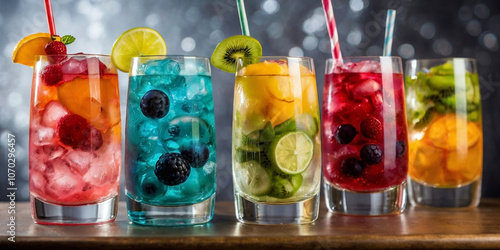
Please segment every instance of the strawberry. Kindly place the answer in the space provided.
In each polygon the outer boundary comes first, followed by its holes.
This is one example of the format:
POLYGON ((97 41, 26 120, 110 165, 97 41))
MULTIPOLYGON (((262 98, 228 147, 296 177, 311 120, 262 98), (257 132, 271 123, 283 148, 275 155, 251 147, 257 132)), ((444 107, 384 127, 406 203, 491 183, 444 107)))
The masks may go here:
POLYGON ((89 126, 87 120, 79 115, 73 114, 68 114, 59 120, 57 127, 57 133, 61 142, 65 145, 71 147, 75 149, 80 147, 88 138, 88 133, 87 131, 89 126))
POLYGON ((79 146, 80 149, 84 151, 95 151, 99 149, 102 145, 103 144, 103 140, 101 132, 93 126, 89 126, 88 128, 83 131, 86 138, 79 146))
POLYGON ((55 85, 61 81, 63 77, 62 68, 61 70, 61 65, 57 64, 53 64, 55 65, 49 65, 43 68, 41 74, 43 81, 47 86, 51 86, 55 85))
POLYGON ((363 136, 367 138, 374 139, 378 139, 382 138, 383 135, 382 126, 381 122, 373 116, 369 116, 363 120, 360 125, 360 130, 363 136))

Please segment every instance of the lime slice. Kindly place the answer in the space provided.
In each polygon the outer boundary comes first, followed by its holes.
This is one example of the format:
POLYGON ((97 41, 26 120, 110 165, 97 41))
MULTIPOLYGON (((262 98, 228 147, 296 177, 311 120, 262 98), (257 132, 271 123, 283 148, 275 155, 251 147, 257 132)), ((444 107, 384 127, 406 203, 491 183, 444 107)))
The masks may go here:
POLYGON ((249 161, 244 163, 235 165, 235 179, 237 180, 237 184, 241 192, 251 195, 258 196, 266 195, 271 190, 272 184, 272 180, 270 175, 266 169, 261 166, 258 162, 254 161, 249 161))
POLYGON ((112 48, 111 56, 113 64, 120 70, 124 72, 129 72, 130 62, 133 57, 148 55, 166 55, 167 51, 167 47, 165 41, 158 32, 150 28, 138 27, 129 30, 120 35, 120 36, 115 42, 112 48))
POLYGON ((268 155, 272 163, 284 173, 293 175, 304 172, 308 167, 312 159, 314 152, 314 144, 311 138, 304 132, 300 131, 288 132, 277 138, 269 145, 268 155))

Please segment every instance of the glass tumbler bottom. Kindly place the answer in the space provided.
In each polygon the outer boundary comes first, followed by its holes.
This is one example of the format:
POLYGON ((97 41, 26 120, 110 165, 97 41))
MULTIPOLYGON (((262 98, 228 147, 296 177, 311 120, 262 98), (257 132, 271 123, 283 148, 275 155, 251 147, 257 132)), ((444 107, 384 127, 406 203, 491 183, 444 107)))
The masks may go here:
POLYGON ((82 205, 62 205, 46 202, 39 199, 32 195, 30 195, 30 199, 32 211, 32 216, 35 223, 42 224, 67 225, 82 225, 106 223, 114 221, 116 217, 118 209, 118 197, 117 195, 99 203, 82 205))
POLYGON ((402 213, 406 205, 406 181, 399 185, 383 191, 368 193, 352 192, 332 185, 325 181, 324 186, 325 199, 327 207, 331 212, 340 214, 353 215, 367 215, 372 216, 396 214, 402 213))
POLYGON ((249 200, 239 194, 235 194, 235 202, 236 216, 239 221, 244 223, 255 224, 306 224, 314 222, 318 218, 319 208, 319 193, 305 200, 294 203, 275 204, 261 203, 249 200))
POLYGON ((199 203, 189 205, 177 206, 158 206, 146 204, 140 202, 127 196, 127 207, 129 219, 134 223, 142 225, 157 226, 166 226, 189 225, 201 224, 209 221, 213 218, 215 203, 215 194, 209 198, 199 203))
POLYGON ((431 186, 427 186, 419 183, 408 178, 409 182, 409 199, 412 205, 431 207, 448 208, 461 208, 478 206, 480 201, 481 187, 481 178, 469 184, 464 186, 453 188, 439 188, 431 186))

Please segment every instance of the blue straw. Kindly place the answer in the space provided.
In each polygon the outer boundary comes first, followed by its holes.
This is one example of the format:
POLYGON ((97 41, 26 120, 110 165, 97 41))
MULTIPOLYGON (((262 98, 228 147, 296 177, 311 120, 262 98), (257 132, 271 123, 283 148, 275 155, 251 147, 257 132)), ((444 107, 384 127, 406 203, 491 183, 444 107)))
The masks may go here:
POLYGON ((396 10, 390 9, 387 12, 386 26, 385 35, 384 45, 383 52, 383 56, 391 56, 391 52, 392 46, 393 37, 395 22, 396 10))

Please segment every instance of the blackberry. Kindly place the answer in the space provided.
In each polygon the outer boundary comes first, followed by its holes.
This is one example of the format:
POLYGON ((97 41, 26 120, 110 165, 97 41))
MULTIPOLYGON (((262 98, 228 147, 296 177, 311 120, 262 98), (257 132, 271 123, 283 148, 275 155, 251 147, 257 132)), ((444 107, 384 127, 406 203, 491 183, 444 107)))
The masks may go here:
POLYGON ((164 153, 159 159, 156 164, 154 172, 159 181, 169 186, 173 186, 178 185, 186 181, 189 176, 191 169, 187 161, 183 158, 181 154, 177 153, 164 153))
POLYGON ((336 132, 334 136, 338 143, 343 144, 347 144, 351 142, 355 137, 357 133, 357 132, 354 126, 350 124, 343 124, 338 127, 336 132))
POLYGON ((401 140, 399 141, 397 141, 396 146, 396 154, 397 158, 401 158, 404 154, 406 150, 406 146, 405 141, 401 140))
POLYGON ((360 156, 363 162, 364 162, 369 165, 374 165, 380 163, 382 160, 382 155, 383 155, 382 151, 378 145, 374 144, 366 144, 361 148, 360 152, 360 156))
POLYGON ((196 168, 198 168, 203 167, 208 160, 209 156, 210 153, 208 148, 204 143, 198 142, 193 142, 186 146, 183 146, 180 148, 180 152, 183 158, 189 163, 191 167, 196 168))
POLYGON ((356 178, 361 176, 366 165, 361 161, 355 158, 346 158, 348 159, 344 159, 341 163, 341 171, 345 176, 352 177, 356 178))
POLYGON ((162 117, 166 116, 169 110, 170 105, 170 101, 167 95, 163 92, 159 90, 149 90, 142 98, 140 104, 141 110, 144 115, 149 118, 156 119, 162 118, 162 117))

